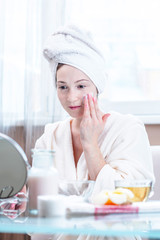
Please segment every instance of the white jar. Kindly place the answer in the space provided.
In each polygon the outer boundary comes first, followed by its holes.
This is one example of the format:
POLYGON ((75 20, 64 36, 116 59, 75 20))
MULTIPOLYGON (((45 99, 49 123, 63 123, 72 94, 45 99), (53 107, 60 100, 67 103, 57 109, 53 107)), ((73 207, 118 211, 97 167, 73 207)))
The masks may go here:
POLYGON ((58 182, 59 178, 58 176, 58 172, 54 166, 54 154, 55 152, 51 150, 33 149, 32 150, 33 154, 32 156, 33 160, 32 163, 32 167, 29 172, 28 177, 29 197, 29 209, 32 210, 37 210, 37 199, 39 195, 54 195, 54 196, 58 194, 58 182))

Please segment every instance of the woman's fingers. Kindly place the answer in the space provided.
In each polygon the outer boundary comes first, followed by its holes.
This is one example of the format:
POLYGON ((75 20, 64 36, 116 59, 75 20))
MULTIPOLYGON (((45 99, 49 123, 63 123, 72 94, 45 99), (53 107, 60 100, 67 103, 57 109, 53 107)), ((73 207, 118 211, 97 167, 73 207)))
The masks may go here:
POLYGON ((93 120, 97 120, 104 123, 104 125, 107 119, 110 115, 109 113, 106 114, 102 116, 102 114, 98 106, 98 103, 97 98, 92 96, 92 94, 87 94, 84 98, 84 112, 83 117, 86 118, 92 118, 93 120))
POLYGON ((95 106, 94 99, 91 93, 89 95, 88 93, 88 98, 90 113, 90 115, 94 120, 97 116, 95 106))
POLYGON ((99 108, 97 99, 98 98, 94 97, 94 102, 96 115, 98 120, 102 120, 102 114, 99 108))
POLYGON ((86 118, 90 116, 89 108, 88 99, 87 95, 85 96, 84 97, 84 110, 83 117, 86 118))
POLYGON ((92 93, 87 94, 84 98, 84 115, 83 113, 84 118, 89 117, 95 120, 102 120, 102 118, 101 111, 99 109, 96 97, 94 97, 93 98, 92 93))
POLYGON ((106 113, 108 114, 104 114, 102 118, 102 119, 104 123, 105 124, 107 120, 110 115, 110 113, 106 113))

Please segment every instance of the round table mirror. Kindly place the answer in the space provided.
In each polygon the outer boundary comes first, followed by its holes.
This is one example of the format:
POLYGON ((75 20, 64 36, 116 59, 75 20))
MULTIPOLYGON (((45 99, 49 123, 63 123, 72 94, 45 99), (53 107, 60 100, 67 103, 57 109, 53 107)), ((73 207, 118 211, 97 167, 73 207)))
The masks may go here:
POLYGON ((17 142, 16 142, 11 138, 5 135, 0 133, 0 199, 8 198, 12 197, 18 193, 23 187, 26 183, 27 179, 27 173, 29 165, 27 158, 23 150, 19 145, 17 142))

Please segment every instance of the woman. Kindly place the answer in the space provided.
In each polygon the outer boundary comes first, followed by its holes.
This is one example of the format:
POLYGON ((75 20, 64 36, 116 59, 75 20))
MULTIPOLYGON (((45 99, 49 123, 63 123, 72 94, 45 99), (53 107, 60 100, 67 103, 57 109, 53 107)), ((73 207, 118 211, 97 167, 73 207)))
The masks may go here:
MULTIPOLYGON (((55 164, 59 172, 61 179, 72 180, 85 180, 90 179, 95 181, 94 193, 97 193, 104 189, 114 189, 114 181, 120 179, 146 179, 144 178, 154 179, 153 169, 150 148, 148 138, 143 123, 135 117, 130 115, 124 115, 114 112, 104 113, 99 109, 98 102, 98 96, 103 90, 106 80, 105 63, 101 54, 94 44, 93 41, 87 33, 73 26, 69 26, 61 28, 48 39, 44 51, 44 55, 50 63, 51 68, 57 91, 58 97, 63 108, 70 116, 66 120, 46 125, 44 133, 36 142, 36 148, 54 149, 56 151, 55 160, 55 164)), ((88 239, 90 238, 78 236, 73 239, 88 239)), ((65 235, 61 237, 65 240, 65 235)), ((62 239, 58 237, 53 239, 62 239)), ((92 237, 91 239, 100 239, 92 237)))

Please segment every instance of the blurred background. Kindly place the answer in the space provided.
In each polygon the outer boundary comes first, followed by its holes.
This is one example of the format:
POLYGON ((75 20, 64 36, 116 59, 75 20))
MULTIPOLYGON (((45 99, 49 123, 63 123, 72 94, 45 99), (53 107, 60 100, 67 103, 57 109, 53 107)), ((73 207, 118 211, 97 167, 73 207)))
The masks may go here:
MULTIPOLYGON (((96 43, 104 54, 106 61, 106 70, 108 74, 108 81, 104 87, 104 92, 100 97, 100 103, 105 112, 113 110, 125 113, 135 114, 144 121, 151 145, 160 145, 160 26, 160 0, 0 0, 0 132, 4 133, 10 136, 18 142, 24 150, 30 162, 31 160, 31 150, 34 146, 36 139, 44 132, 44 124, 62 119, 66 116, 61 108, 57 99, 56 92, 53 86, 51 73, 47 62, 43 57, 42 51, 46 38, 54 32, 58 26, 69 24, 76 24, 91 31, 96 43)), ((29 235, 0 234, 0 239, 29 239, 29 235)))
POLYGON ((90 31, 96 43, 104 54, 106 61, 106 70, 108 74, 108 81, 106 84, 104 92, 100 97, 100 103, 104 111, 114 110, 124 113, 131 113, 140 116, 146 125, 149 135, 156 137, 151 139, 151 144, 160 144, 160 130, 159 126, 160 122, 160 29, 159 25, 160 21, 160 0, 60 0, 0 0, 0 112, 0 131, 14 138, 23 148, 30 160, 30 149, 34 147, 35 141, 42 133, 46 123, 56 121, 64 118, 65 114, 61 108, 57 100, 56 92, 53 86, 51 73, 47 62, 43 57, 42 51, 46 38, 54 32, 58 26, 69 24, 76 24, 90 31))

